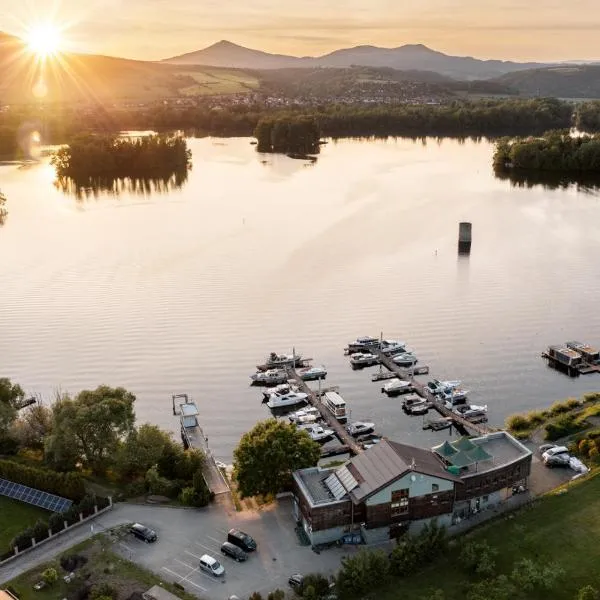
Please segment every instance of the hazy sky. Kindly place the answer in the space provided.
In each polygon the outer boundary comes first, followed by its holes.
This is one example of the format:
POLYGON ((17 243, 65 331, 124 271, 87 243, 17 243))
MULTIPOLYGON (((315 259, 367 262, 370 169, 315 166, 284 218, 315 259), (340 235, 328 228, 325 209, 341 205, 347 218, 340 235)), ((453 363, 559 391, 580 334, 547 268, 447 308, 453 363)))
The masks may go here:
POLYGON ((0 30, 19 35, 29 23, 52 18, 58 25, 68 25, 63 37, 70 41, 69 49, 144 59, 158 59, 202 48, 221 39, 268 51, 301 55, 323 54, 339 47, 368 44, 393 47, 408 43, 422 43, 446 53, 518 60, 600 59, 600 0, 300 0, 71 0, 0 0, 0 30))

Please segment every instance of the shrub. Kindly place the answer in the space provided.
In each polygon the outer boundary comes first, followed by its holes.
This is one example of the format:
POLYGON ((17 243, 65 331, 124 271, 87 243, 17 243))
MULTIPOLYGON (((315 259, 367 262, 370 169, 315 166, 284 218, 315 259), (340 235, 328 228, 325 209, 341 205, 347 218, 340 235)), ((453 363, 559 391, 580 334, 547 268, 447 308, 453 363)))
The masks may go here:
POLYGON ((582 455, 584 456, 588 456, 591 448, 592 447, 589 440, 587 439, 582 439, 579 443, 577 447, 578 452, 582 455))
POLYGON ((572 409, 569 407, 567 402, 556 402, 552 404, 549 410, 551 416, 557 416, 564 413, 568 412, 572 409))
POLYGON ((583 403, 589 403, 596 402, 600 401, 600 392, 590 392, 592 393, 587 393, 582 396, 582 399, 583 403))
POLYGON ((578 592, 577 596, 577 600, 597 600, 600 598, 600 594, 597 589, 590 585, 588 585, 581 588, 578 592))
POLYGON ((487 542, 477 542, 474 541, 466 543, 461 552, 460 557, 460 562, 466 569, 469 573, 487 576, 492 576, 495 570, 495 560, 494 558, 497 553, 495 549, 490 547, 487 542))
POLYGON ((268 594, 267 599, 268 600, 284 600, 285 598, 285 593, 284 591, 280 589, 276 589, 268 594))
POLYGON ((84 518, 94 513, 94 508, 96 504, 96 496, 93 494, 86 494, 83 498, 78 504, 78 508, 79 512, 83 514, 84 518))
POLYGON ((320 574, 308 574, 304 579, 302 583, 301 596, 309 600, 320 600, 330 593, 330 584, 327 578, 320 574))
POLYGON ((169 497, 177 497, 180 488, 173 482, 159 475, 158 471, 156 467, 152 467, 147 471, 145 480, 149 491, 153 494, 166 496, 169 497))
POLYGON ((48 525, 45 521, 38 520, 35 524, 32 529, 33 536, 37 542, 41 541, 45 539, 49 536, 48 525))
POLYGON ((549 441, 554 441, 580 431, 583 426, 577 422, 575 416, 571 414, 565 414, 552 422, 547 424, 545 428, 546 432, 545 439, 549 441))
POLYGON ((528 418, 524 415, 520 414, 516 414, 508 417, 506 421, 506 425, 509 430, 514 431, 524 431, 529 429, 529 422, 528 418))
POLYGON ((250 595, 249 600, 263 600, 263 599, 262 595, 258 592, 254 592, 250 595))
POLYGON ((90 595, 91 600, 110 599, 117 599, 117 592, 109 583, 103 582, 92 587, 90 595))
POLYGON ((125 487, 125 496, 129 498, 134 498, 142 496, 146 494, 147 490, 147 485, 145 479, 139 479, 129 483, 125 487))
POLYGON ((58 513, 54 513, 49 517, 48 526, 50 530, 51 530, 53 534, 63 530, 64 528, 64 515, 58 513))
POLYGON ((593 446, 589 451, 588 456, 592 461, 597 462, 598 462, 600 454, 600 452, 596 446, 593 446))
POLYGON ((542 411, 534 410, 527 413, 527 418, 531 427, 536 427, 534 426, 541 425, 545 421, 548 416, 547 411, 542 411))
POLYGON ((88 561, 87 557, 83 555, 72 554, 62 557, 60 560, 60 564, 63 569, 67 572, 74 572, 79 568, 85 565, 88 561))
POLYGON ((386 554, 382 551, 372 551, 362 550, 356 554, 351 556, 347 556, 342 559, 342 565, 337 576, 337 585, 338 595, 341 600, 363 596, 374 588, 376 583, 379 586, 385 584, 389 578, 390 570, 390 562, 386 554))
POLYGON ((578 408, 583 404, 583 400, 582 400, 575 398, 568 398, 565 402, 566 406, 570 409, 572 410, 578 408))
POLYGON ((20 552, 32 546, 32 538, 34 537, 34 533, 32 528, 27 528, 21 532, 10 542, 10 547, 13 551, 16 546, 20 552))
POLYGON ((58 579, 58 574, 55 568, 47 568, 42 574, 42 578, 46 584, 51 585, 53 585, 58 579))

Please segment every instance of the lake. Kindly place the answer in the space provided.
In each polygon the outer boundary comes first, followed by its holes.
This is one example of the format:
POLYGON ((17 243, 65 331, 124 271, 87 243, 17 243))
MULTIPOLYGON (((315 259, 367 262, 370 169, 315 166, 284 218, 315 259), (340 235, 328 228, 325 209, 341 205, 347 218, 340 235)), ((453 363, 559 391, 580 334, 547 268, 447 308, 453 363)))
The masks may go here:
POLYGON ((137 395, 137 418, 177 430, 171 411, 171 393, 189 393, 197 403, 208 440, 217 458, 228 462, 240 436, 269 411, 261 404, 261 389, 249 387, 249 376, 270 351, 291 352, 293 347, 329 369, 326 385, 339 385, 355 419, 375 421, 378 431, 396 440, 424 446, 446 439, 447 432, 422 433, 420 418, 404 416, 398 399, 386 398, 369 378, 372 370, 352 371, 342 350, 350 340, 366 334, 405 340, 436 378, 462 380, 472 402, 489 405, 490 425, 501 425, 508 414, 600 389, 600 375, 571 379, 548 368, 539 355, 549 344, 574 339, 600 346, 599 193, 574 186, 558 189, 517 187, 495 178, 491 166, 493 146, 487 142, 387 140, 375 141, 343 140, 325 145, 315 164, 282 156, 257 154, 249 139, 192 139, 193 169, 183 187, 165 193, 108 195, 79 200, 56 189, 48 161, 31 166, 0 165, 0 186, 7 197, 8 220, 0 230, 0 373, 49 401, 56 390, 74 392, 102 384, 125 387, 137 395), (473 243, 470 257, 457 257, 458 222, 473 222, 473 243))

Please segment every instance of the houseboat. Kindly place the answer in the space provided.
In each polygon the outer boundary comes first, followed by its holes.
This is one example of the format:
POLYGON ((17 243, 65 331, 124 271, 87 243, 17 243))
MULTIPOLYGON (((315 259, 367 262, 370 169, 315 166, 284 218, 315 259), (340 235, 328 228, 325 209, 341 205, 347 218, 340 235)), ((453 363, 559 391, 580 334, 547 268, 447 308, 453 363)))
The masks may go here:
POLYGON ((581 355, 583 361, 590 364, 600 364, 600 351, 595 348, 583 343, 575 341, 566 342, 566 347, 573 350, 581 355))
POLYGON ((350 354, 367 351, 371 348, 378 347, 380 346, 380 339, 375 337, 367 336, 357 338, 354 342, 349 343, 346 349, 346 353, 350 354))
POLYGON ((342 423, 346 422, 348 417, 346 403, 342 397, 337 392, 329 391, 324 394, 322 398, 323 405, 327 408, 338 421, 342 423))
POLYGON ((547 353, 545 355, 549 360, 559 365, 561 365, 567 368, 577 368, 582 362, 582 355, 577 351, 564 345, 565 346, 553 345, 548 347, 547 353))

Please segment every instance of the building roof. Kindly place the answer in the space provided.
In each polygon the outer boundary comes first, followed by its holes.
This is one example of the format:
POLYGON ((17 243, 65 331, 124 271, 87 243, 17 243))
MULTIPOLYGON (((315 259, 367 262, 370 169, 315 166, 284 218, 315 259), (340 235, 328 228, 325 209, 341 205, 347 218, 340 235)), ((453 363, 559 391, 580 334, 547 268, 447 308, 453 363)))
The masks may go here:
POLYGON ((348 499, 347 493, 342 489, 343 494, 336 498, 331 488, 326 484, 326 480, 335 473, 335 469, 324 469, 317 467, 302 469, 294 472, 293 477, 311 506, 316 506, 333 503, 348 499))
POLYGON ((460 478, 448 472, 445 466, 435 453, 428 449, 419 448, 387 440, 383 440, 349 461, 348 468, 355 476, 356 481, 361 482, 349 492, 354 501, 361 501, 385 487, 409 472, 414 472, 453 481, 460 483, 460 478))
POLYGON ((447 440, 441 444, 431 449, 442 457, 446 458, 450 457, 458 452, 447 440))

